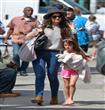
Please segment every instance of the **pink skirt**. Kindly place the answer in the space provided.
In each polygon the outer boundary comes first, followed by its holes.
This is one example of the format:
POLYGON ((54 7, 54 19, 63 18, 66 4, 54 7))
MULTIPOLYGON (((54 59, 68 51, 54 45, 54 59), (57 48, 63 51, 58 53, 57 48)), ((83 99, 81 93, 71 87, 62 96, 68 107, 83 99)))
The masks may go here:
POLYGON ((65 69, 62 69, 61 72, 61 76, 65 78, 70 78, 72 74, 73 75, 78 75, 78 72, 74 70, 70 69, 69 70, 65 69))

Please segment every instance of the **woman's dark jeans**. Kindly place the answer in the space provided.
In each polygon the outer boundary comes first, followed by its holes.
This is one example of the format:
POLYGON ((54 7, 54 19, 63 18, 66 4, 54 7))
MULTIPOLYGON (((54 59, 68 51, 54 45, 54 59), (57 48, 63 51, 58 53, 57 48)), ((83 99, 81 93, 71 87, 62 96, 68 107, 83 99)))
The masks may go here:
POLYGON ((36 77, 35 84, 36 91, 35 96, 43 96, 44 91, 44 87, 45 75, 47 71, 48 78, 50 83, 51 92, 51 96, 53 97, 56 97, 58 94, 59 85, 58 76, 58 72, 60 64, 57 60, 56 56, 54 55, 58 54, 59 51, 53 50, 38 50, 40 51, 36 51, 37 57, 38 58, 34 61, 33 62, 33 66, 35 73, 36 77))

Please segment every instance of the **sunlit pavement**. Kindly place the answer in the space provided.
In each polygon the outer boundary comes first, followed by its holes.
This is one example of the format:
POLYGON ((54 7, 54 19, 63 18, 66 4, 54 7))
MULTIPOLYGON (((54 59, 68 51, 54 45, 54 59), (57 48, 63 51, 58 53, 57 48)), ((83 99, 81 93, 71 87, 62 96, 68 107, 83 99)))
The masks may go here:
POLYGON ((35 76, 33 72, 31 62, 27 72, 28 70, 28 76, 24 77, 19 75, 18 73, 16 83, 14 90, 14 91, 22 93, 20 97, 12 98, 0 98, 0 110, 25 110, 23 109, 30 110, 45 110, 43 109, 49 110, 53 109, 58 110, 94 110, 100 110, 105 109, 105 82, 104 75, 103 77, 100 73, 99 74, 95 68, 96 63, 95 60, 89 62, 89 66, 91 67, 92 77, 91 83, 87 84, 84 83, 84 82, 79 79, 77 83, 77 87, 74 99, 75 103, 73 106, 63 106, 62 104, 64 100, 63 87, 63 81, 60 75, 60 72, 59 75, 60 87, 58 96, 59 100, 59 104, 57 105, 51 106, 53 105, 49 105, 50 99, 50 90, 49 83, 47 78, 46 76, 45 85, 44 101, 43 106, 37 106, 37 104, 31 103, 31 98, 34 96, 35 76))

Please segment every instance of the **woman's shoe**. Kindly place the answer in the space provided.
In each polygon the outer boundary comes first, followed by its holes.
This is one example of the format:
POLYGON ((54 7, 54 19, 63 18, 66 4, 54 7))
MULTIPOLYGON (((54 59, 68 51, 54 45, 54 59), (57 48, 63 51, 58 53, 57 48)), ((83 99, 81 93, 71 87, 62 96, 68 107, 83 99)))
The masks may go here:
POLYGON ((58 98, 56 97, 52 97, 51 102, 50 100, 50 105, 57 105, 58 103, 58 98))
POLYGON ((32 103, 36 103, 41 106, 43 102, 43 97, 41 96, 35 96, 37 97, 33 97, 31 101, 32 103))

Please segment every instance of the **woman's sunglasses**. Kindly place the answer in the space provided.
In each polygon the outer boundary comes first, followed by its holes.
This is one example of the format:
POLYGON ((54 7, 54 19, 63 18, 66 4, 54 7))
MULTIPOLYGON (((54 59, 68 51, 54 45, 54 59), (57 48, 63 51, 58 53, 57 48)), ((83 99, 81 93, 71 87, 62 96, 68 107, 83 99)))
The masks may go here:
POLYGON ((59 18, 59 19, 63 16, 60 15, 58 16, 52 16, 53 19, 59 18))

